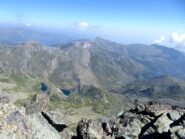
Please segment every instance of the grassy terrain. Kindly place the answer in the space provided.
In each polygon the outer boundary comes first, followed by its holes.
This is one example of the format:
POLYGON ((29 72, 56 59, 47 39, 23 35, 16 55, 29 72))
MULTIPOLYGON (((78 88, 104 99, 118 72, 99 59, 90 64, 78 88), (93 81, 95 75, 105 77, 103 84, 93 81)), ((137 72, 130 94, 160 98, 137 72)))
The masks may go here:
POLYGON ((113 94, 105 91, 98 88, 94 87, 84 86, 79 94, 75 93, 72 93, 70 96, 66 97, 62 96, 59 94, 52 94, 50 97, 50 108, 63 107, 66 109, 78 109, 84 107, 91 107, 93 112, 103 115, 108 116, 110 116, 117 113, 122 110, 128 110, 131 106, 131 102, 121 95, 117 94, 113 94))
MULTIPOLYGON (((102 89, 98 88, 94 86, 83 86, 80 93, 73 93, 73 92, 67 97, 57 90, 57 86, 56 86, 50 82, 45 82, 47 85, 49 89, 48 88, 49 101, 48 106, 49 110, 56 109, 56 108, 63 109, 67 111, 66 115, 67 115, 71 129, 72 127, 73 129, 73 125, 83 118, 91 119, 95 119, 105 117, 103 116, 110 117, 115 116, 118 112, 123 111, 130 109, 131 105, 131 102, 121 95, 108 92, 102 89)), ((19 107, 24 106, 32 97, 35 93, 41 93, 40 88, 40 83, 44 81, 35 78, 22 76, 23 75, 16 75, 14 74, 10 76, 9 81, 5 83, 7 84, 14 83, 14 87, 13 85, 12 88, 5 89, 7 93, 12 95, 12 103, 19 107)))

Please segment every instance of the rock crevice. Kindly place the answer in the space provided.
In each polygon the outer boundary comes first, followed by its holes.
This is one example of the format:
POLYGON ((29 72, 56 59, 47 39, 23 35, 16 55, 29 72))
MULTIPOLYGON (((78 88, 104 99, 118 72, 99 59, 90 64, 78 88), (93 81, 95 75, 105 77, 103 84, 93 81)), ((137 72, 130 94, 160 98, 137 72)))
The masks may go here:
POLYGON ((58 124, 53 121, 46 113, 42 112, 41 111, 42 116, 46 119, 51 126, 55 128, 58 132, 61 132, 66 128, 68 127, 64 124, 58 124))

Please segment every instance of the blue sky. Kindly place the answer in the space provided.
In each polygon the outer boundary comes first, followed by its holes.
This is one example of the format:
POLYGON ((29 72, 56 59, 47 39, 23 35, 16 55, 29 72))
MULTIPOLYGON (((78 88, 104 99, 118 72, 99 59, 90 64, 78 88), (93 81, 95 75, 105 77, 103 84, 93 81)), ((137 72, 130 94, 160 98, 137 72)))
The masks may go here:
POLYGON ((175 32, 180 34, 185 33, 185 0, 0 0, 0 23, 19 23, 24 24, 28 26, 41 26, 59 28, 68 28, 72 29, 79 28, 80 31, 86 31, 94 33, 100 36, 127 43, 134 42, 152 43, 153 40, 158 39, 162 36, 167 37, 173 32, 175 32))

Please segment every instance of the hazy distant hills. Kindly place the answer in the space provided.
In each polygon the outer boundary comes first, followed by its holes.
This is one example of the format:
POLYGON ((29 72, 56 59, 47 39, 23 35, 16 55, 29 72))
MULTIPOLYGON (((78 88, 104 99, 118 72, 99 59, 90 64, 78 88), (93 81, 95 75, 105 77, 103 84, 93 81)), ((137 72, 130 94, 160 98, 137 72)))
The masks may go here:
POLYGON ((36 42, 23 43, 19 44, 11 45, 13 47, 7 47, 7 45, 0 45, 0 73, 17 74, 21 74, 39 78, 50 81, 54 83, 59 86, 65 87, 74 88, 78 87, 82 85, 90 85, 92 84, 99 87, 110 89, 118 88, 124 85, 137 81, 144 80, 148 80, 160 75, 170 75, 179 77, 184 79, 185 71, 185 58, 184 54, 174 49, 168 48, 163 46, 155 45, 146 45, 138 44, 126 45, 118 44, 101 38, 97 38, 93 40, 85 40, 73 41, 67 44, 56 47, 48 47, 36 42))
POLYGON ((185 88, 185 81, 178 78, 173 77, 171 76, 167 76, 166 75, 162 76, 156 77, 150 80, 137 82, 132 83, 122 87, 119 92, 124 94, 137 96, 140 97, 161 98, 169 98, 174 99, 178 98, 185 99, 185 94, 184 96, 185 88))
POLYGON ((56 46, 60 44, 65 44, 69 42, 84 38, 88 39, 93 38, 94 35, 86 32, 85 31, 70 29, 72 28, 64 28, 58 29, 50 28, 35 26, 29 26, 20 24, 12 25, 4 25, 0 24, 0 44, 10 44, 23 43, 31 41, 35 41, 45 45, 56 46))
POLYGON ((43 44, 49 45, 53 45, 57 44, 66 43, 73 40, 77 39, 75 36, 71 35, 67 35, 67 33, 56 33, 51 31, 43 30, 39 30, 36 28, 27 27, 21 26, 17 26, 19 27, 13 27, 5 28, 7 27, 1 28, 0 29, 0 43, 9 44, 21 43, 31 41, 35 41, 39 42, 43 44))

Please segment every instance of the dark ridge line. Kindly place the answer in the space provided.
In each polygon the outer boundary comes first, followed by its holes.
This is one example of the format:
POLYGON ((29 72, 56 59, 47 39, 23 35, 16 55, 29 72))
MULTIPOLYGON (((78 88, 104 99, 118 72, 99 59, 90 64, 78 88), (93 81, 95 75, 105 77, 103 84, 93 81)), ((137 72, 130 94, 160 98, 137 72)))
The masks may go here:
POLYGON ((170 128, 174 126, 178 126, 178 125, 182 124, 182 121, 185 120, 185 114, 183 114, 179 119, 170 124, 170 128))
POLYGON ((171 139, 171 132, 170 131, 163 133, 155 133, 147 135, 142 135, 151 127, 153 127, 153 125, 157 120, 158 118, 162 116, 162 114, 158 115, 160 116, 155 117, 155 119, 151 121, 151 122, 147 124, 142 128, 140 133, 138 137, 140 139, 171 139))
POLYGON ((46 119, 51 126, 55 128, 58 132, 61 132, 66 128, 68 127, 64 124, 57 124, 51 119, 50 118, 46 113, 42 112, 41 111, 42 116, 46 119))

